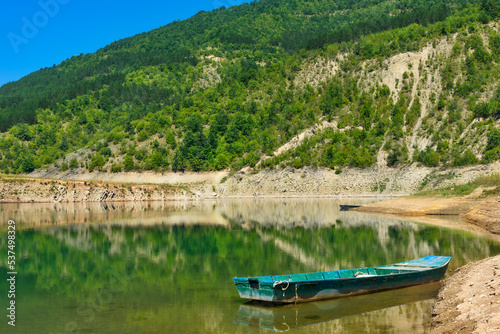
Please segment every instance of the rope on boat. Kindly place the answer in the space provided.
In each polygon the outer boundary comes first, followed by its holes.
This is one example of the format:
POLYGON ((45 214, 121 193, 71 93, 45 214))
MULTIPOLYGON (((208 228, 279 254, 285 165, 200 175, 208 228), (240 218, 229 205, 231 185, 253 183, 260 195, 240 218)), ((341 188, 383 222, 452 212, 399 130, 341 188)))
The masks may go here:
POLYGON ((277 281, 273 283, 273 288, 274 288, 278 285, 286 283, 286 286, 281 286, 282 291, 283 293, 283 297, 285 297, 285 290, 287 290, 289 286, 289 281, 277 281))
POLYGON ((289 285, 289 281, 275 281, 273 284, 273 288, 274 288, 278 285, 282 284, 287 283, 286 287, 281 286, 281 289, 284 291, 288 289, 289 285))
MULTIPOLYGON (((289 286, 290 281, 275 281, 273 284, 273 288, 274 288, 279 285, 282 284, 286 283, 286 286, 281 286, 281 288, 283 292, 283 298, 285 295, 285 290, 287 290, 289 286)), ((298 293, 297 288, 298 290, 298 284, 295 284, 295 304, 298 300, 298 293)))

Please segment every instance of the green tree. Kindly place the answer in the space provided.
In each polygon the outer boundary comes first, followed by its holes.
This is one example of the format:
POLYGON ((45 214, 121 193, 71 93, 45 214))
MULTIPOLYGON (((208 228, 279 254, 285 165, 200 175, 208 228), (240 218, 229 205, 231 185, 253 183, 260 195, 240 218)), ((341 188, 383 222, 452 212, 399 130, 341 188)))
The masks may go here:
POLYGON ((61 143, 60 143, 59 147, 61 151, 66 152, 69 148, 69 146, 67 138, 64 134, 61 139, 61 143))
POLYGON ((439 165, 440 161, 440 157, 439 153, 438 153, 429 147, 427 147, 425 151, 421 151, 419 155, 418 161, 422 162, 425 166, 431 167, 435 167, 439 165))
POLYGON ((69 166, 69 168, 73 169, 78 167, 78 163, 76 158, 72 158, 70 161, 69 166))
POLYGON ((487 138, 488 138, 486 150, 488 150, 496 148, 500 146, 500 129, 498 128, 494 128, 488 133, 487 138))
POLYGON ((134 160, 133 156, 129 155, 126 155, 124 159, 124 167, 125 171, 130 171, 134 169, 134 160))
POLYGON ((320 101, 320 108, 324 114, 331 114, 335 111, 339 109, 348 101, 344 95, 343 89, 341 85, 338 81, 334 80, 329 84, 325 93, 322 97, 320 101))
POLYGON ((23 157, 21 169, 22 167, 22 172, 27 173, 34 171, 35 167, 35 165, 33 157, 30 153, 23 157))
POLYGON ((468 165, 477 164, 479 161, 472 151, 468 148, 463 154, 455 158, 455 159, 453 163, 454 166, 464 166, 468 165))

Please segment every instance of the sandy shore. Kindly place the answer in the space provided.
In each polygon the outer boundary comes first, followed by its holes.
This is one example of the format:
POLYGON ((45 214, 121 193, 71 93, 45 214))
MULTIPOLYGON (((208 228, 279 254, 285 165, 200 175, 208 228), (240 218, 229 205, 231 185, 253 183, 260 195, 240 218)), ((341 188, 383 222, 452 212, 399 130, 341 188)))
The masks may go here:
POLYGON ((433 312, 432 329, 431 333, 439 334, 444 333, 500 333, 500 256, 494 257, 475 262, 470 263, 456 270, 452 276, 443 281, 441 289, 438 296, 438 300, 434 307, 433 312))
POLYGON ((396 215, 400 216, 425 217, 459 216, 464 221, 475 225, 493 234, 500 234, 500 198, 496 197, 488 198, 430 198, 408 197, 401 197, 371 204, 355 209, 356 210, 362 212, 396 215))
MULTIPOLYGON (((471 263, 456 270, 450 277, 443 281, 433 312, 432 333, 500 333, 500 255, 494 257, 471 263)), ((500 237, 500 198, 422 198, 406 197, 392 199, 367 205, 356 209, 360 211, 386 215, 394 215, 407 217, 429 223, 446 226, 446 220, 441 217, 460 216, 463 221, 500 237)), ((454 228, 457 226, 448 226, 454 228)))

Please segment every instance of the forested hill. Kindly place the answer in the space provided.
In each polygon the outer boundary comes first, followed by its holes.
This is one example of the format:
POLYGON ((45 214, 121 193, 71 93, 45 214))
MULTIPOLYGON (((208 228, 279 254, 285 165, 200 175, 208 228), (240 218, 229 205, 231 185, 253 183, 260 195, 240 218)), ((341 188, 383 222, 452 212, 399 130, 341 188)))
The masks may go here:
POLYGON ((81 169, 117 172, 133 170, 218 170, 230 167, 237 170, 244 166, 267 168, 275 166, 323 166, 340 170, 344 166, 367 167, 375 164, 393 166, 417 162, 430 166, 462 165, 493 161, 500 157, 500 91, 498 87, 500 47, 499 19, 500 0, 467 1, 427 0, 388 1, 372 0, 262 0, 229 8, 200 13, 187 20, 175 22, 155 30, 115 42, 92 54, 75 56, 56 66, 40 70, 0 88, 0 169, 7 173, 29 172, 38 168, 81 169), (315 129, 306 139, 284 149, 283 145, 305 130, 315 129))

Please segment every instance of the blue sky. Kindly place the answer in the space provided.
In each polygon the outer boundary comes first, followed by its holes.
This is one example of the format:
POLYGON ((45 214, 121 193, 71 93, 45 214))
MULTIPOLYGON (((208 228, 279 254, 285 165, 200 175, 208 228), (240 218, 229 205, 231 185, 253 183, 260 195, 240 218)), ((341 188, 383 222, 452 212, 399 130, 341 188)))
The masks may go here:
POLYGON ((193 0, 179 1, 143 0, 139 1, 125 0, 24 0, 20 1, 3 1, 0 13, 0 86, 10 81, 14 81, 38 69, 52 66, 76 54, 94 52, 116 40, 154 29, 176 20, 182 20, 190 17, 202 10, 208 11, 223 6, 228 7, 251 1, 247 0, 193 0))

